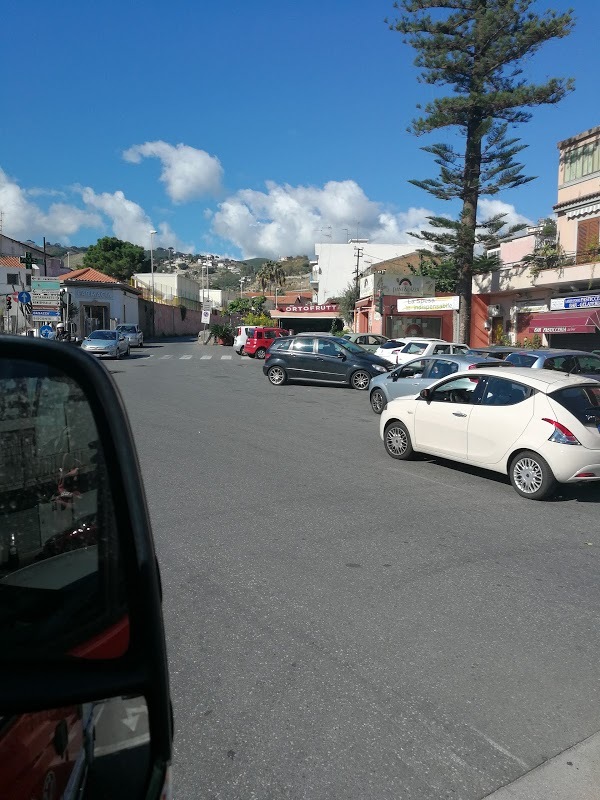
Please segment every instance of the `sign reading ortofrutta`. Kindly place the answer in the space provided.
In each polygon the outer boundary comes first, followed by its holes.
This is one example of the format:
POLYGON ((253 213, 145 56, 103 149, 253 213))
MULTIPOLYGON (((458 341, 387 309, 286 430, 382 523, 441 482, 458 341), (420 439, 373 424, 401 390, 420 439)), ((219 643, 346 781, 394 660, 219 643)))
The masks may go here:
POLYGON ((284 310, 287 312, 296 313, 312 313, 316 312, 333 313, 337 313, 339 308, 337 304, 326 304, 322 305, 308 305, 302 306, 294 305, 286 306, 284 310))

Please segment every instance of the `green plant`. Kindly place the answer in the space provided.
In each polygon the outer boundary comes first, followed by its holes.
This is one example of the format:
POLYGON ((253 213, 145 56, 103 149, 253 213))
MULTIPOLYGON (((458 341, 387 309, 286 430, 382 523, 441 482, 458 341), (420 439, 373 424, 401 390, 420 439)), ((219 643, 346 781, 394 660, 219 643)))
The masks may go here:
POLYGON ((271 327, 274 325, 274 321, 271 317, 269 313, 265 312, 260 313, 250 312, 243 317, 243 321, 244 325, 250 325, 266 327, 271 327))
POLYGON ((234 337, 234 331, 231 325, 215 323, 209 327, 210 334, 216 341, 220 341, 224 344, 232 344, 234 337))

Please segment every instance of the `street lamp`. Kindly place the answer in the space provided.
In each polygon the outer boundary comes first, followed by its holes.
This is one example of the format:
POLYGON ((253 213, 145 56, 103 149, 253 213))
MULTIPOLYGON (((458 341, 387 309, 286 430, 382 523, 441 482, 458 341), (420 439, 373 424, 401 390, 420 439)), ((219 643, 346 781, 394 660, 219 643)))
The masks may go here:
POLYGON ((155 333, 155 310, 154 306, 155 296, 154 273, 153 250, 153 237, 157 234, 157 230, 150 230, 150 249, 151 271, 151 288, 152 310, 152 335, 154 339, 155 333))
POLYGON ((243 277, 239 280, 240 288, 240 298, 244 297, 243 296, 243 286, 245 282, 249 280, 249 277, 243 277))

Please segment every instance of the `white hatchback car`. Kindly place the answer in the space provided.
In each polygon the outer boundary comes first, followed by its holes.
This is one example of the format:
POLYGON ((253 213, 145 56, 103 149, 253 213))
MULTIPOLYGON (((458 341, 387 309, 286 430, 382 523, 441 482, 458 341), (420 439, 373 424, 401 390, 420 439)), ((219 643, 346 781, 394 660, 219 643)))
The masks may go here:
POLYGON ((559 483, 600 481, 600 386, 597 381, 517 367, 500 375, 497 369, 481 368, 474 372, 455 374, 422 390, 419 396, 392 400, 381 415, 380 434, 388 454, 395 459, 409 459, 415 452, 426 453, 502 473, 508 475, 515 490, 524 498, 540 500, 549 496, 559 483))
POLYGON ((374 353, 395 365, 406 363, 418 356, 428 356, 448 354, 467 354, 470 348, 464 344, 454 343, 439 339, 413 338, 403 338, 387 341, 374 353))

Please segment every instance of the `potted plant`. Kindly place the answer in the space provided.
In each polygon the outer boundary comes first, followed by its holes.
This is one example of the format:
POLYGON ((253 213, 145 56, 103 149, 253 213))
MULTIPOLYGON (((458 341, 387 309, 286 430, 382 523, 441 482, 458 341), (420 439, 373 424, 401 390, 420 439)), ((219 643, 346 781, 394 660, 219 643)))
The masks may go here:
POLYGON ((233 345, 234 336, 232 327, 230 325, 214 323, 216 324, 211 325, 209 330, 215 342, 221 345, 229 346, 233 345))

